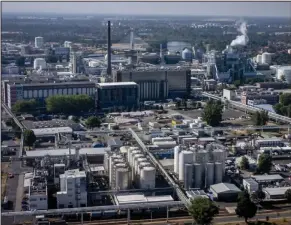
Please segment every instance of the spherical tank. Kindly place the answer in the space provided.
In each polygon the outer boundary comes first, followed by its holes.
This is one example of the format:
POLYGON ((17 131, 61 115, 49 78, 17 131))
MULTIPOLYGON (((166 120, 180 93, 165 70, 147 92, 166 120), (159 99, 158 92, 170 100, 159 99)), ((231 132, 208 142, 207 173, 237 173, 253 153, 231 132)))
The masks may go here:
POLYGON ((269 53, 266 52, 262 54, 262 63, 265 64, 270 64, 272 61, 272 55, 273 54, 269 53))
POLYGON ((215 163, 215 167, 214 178, 215 184, 220 183, 222 182, 223 178, 223 167, 222 163, 218 162, 215 163))
POLYGON ((207 187, 213 184, 214 182, 214 163, 207 163, 206 166, 206 185, 207 187))
POLYGON ((154 189, 155 187, 155 183, 156 169, 153 167, 145 167, 141 169, 140 180, 140 188, 143 189, 154 189))
POLYGON ((177 175, 178 174, 179 168, 179 156, 180 148, 181 147, 177 146, 174 148, 174 171, 177 175))
POLYGON ((193 162, 193 152, 191 151, 181 151, 179 154, 179 180, 183 181, 185 177, 183 176, 185 176, 184 172, 185 164, 192 164, 193 162))
POLYGON ((201 164, 195 163, 193 164, 194 176, 194 187, 197 188, 201 188, 202 184, 203 167, 203 165, 201 164))
POLYGON ((257 55, 256 60, 257 63, 260 64, 262 63, 262 55, 257 55))
POLYGON ((192 187, 193 183, 193 164, 185 164, 185 173, 184 178, 185 176, 184 183, 184 188, 188 190, 189 189, 192 187))
POLYGON ((128 189, 129 183, 129 173, 127 168, 117 168, 116 173, 116 189, 119 190, 124 190, 128 189))

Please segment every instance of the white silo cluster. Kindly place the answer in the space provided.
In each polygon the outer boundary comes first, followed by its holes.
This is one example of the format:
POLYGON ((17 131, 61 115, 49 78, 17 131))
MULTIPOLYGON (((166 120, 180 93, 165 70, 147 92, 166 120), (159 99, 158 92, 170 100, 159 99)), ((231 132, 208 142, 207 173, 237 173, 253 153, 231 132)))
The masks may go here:
POLYGON ((104 168, 109 177, 109 182, 111 189, 120 190, 125 190, 129 188, 130 180, 130 172, 128 164, 122 155, 114 153, 106 152, 104 158, 104 168))
POLYGON ((155 187, 156 169, 154 168, 150 162, 142 152, 136 147, 130 147, 127 154, 128 162, 132 169, 131 177, 135 182, 135 183, 139 185, 139 188, 144 189, 154 189, 155 187))
POLYGON ((262 55, 262 63, 265 64, 271 64, 272 60, 272 54, 270 53, 264 52, 262 55))
POLYGON ((223 149, 218 149, 202 150, 191 147, 187 150, 183 150, 179 145, 174 148, 174 172, 176 173, 179 180, 184 183, 184 187, 187 189, 194 187, 195 188, 202 188, 203 184, 205 188, 210 186, 210 185, 222 182, 225 168, 224 164, 226 157, 226 153, 222 146, 219 145, 215 147, 220 147, 223 149))
POLYGON ((41 58, 36 58, 34 61, 34 68, 35 70, 42 69, 46 69, 46 63, 45 59, 41 58))

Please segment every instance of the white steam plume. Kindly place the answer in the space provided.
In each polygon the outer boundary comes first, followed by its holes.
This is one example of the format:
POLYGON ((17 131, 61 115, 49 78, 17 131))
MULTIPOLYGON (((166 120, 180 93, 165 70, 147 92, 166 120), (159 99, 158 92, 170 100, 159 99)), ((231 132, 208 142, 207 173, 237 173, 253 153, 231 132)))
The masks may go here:
POLYGON ((248 44, 249 39, 247 35, 247 26, 246 22, 242 22, 239 27, 238 30, 242 35, 237 36, 236 39, 231 42, 231 46, 235 46, 240 45, 244 46, 248 44))

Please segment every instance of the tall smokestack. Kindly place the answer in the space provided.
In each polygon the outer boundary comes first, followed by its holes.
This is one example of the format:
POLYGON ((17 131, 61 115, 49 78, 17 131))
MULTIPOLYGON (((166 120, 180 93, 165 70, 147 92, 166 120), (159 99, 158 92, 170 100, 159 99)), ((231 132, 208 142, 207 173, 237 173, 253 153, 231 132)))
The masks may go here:
POLYGON ((107 75, 112 75, 111 60, 111 23, 112 22, 108 21, 108 39, 107 46, 108 44, 107 49, 107 75))

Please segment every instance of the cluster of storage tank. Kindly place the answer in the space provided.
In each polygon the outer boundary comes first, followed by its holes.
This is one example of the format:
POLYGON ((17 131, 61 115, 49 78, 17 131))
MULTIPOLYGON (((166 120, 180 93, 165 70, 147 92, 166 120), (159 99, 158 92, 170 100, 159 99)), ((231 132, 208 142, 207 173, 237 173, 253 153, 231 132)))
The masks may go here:
POLYGON ((177 175, 180 182, 181 181, 186 189, 193 188, 197 188, 208 187, 213 184, 220 183, 222 182, 225 168, 224 164, 226 156, 225 150, 221 150, 217 149, 209 151, 205 150, 198 150, 191 148, 184 150, 179 146, 174 147, 174 171, 177 175))
POLYGON ((139 185, 139 188, 144 189, 154 189, 155 187, 156 170, 149 161, 139 148, 135 147, 130 147, 129 149, 128 147, 127 158, 128 162, 132 170, 131 173, 131 179, 135 181, 135 183, 139 185))
POLYGON ((261 55, 257 55, 256 60, 257 63, 260 64, 271 64, 272 60, 272 54, 270 53, 264 52, 266 53, 264 53, 261 55))
POLYGON ((129 188, 130 182, 130 170, 128 164, 125 159, 121 154, 106 152, 104 158, 104 168, 109 177, 109 182, 111 189, 118 190, 126 190, 129 188))

